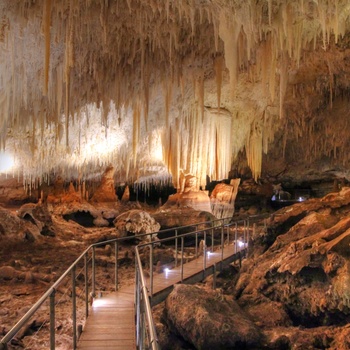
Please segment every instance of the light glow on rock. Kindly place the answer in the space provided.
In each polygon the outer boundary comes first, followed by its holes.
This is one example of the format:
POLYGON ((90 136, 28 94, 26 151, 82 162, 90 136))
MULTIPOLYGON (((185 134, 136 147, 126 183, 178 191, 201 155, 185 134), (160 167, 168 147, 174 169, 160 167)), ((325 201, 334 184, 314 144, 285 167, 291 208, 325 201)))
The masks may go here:
POLYGON ((6 152, 0 152, 0 173, 6 173, 12 170, 13 170, 14 164, 15 164, 12 155, 6 152))

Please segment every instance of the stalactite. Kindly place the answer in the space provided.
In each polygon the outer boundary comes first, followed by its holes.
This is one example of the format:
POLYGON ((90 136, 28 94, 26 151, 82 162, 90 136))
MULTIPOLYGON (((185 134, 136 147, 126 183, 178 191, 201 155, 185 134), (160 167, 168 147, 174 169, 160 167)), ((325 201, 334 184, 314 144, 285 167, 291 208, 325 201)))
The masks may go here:
MULTIPOLYGON (((266 104, 277 105, 283 118, 289 68, 296 69, 305 50, 317 49, 320 39, 326 49, 334 36, 334 43, 349 30, 350 5, 342 0, 306 2, 302 0, 291 2, 272 1, 220 2, 194 1, 148 1, 144 0, 121 2, 86 0, 45 1, 43 8, 37 1, 7 1, 11 6, 0 22, 0 114, 0 148, 13 147, 25 166, 26 186, 38 186, 36 177, 61 167, 63 173, 71 175, 83 166, 85 172, 94 171, 95 167, 118 161, 122 153, 124 161, 119 170, 135 178, 137 157, 145 144, 143 133, 149 135, 152 130, 164 127, 167 131, 165 148, 168 167, 176 179, 180 167, 195 174, 202 183, 206 173, 213 178, 225 177, 238 144, 226 131, 232 129, 232 119, 223 116, 221 108, 223 101, 234 111, 241 109, 239 99, 228 98, 223 80, 224 62, 227 68, 232 92, 240 93, 244 83, 251 83, 253 95, 259 83, 266 91, 255 113, 260 116, 266 104), (21 146, 6 142, 8 131, 31 136, 25 147, 34 151, 32 162, 26 160, 21 146), (204 108, 205 102, 212 100, 213 89, 207 93, 207 80, 214 77, 215 70, 217 114, 204 108), (115 102, 117 112, 109 119, 111 100, 115 102), (214 70, 207 63, 214 56, 214 70), (159 89, 163 89, 163 103, 159 97, 159 89), (195 92, 192 85, 192 75, 196 80, 195 92), (104 145, 108 148, 105 155, 100 150, 104 145), (102 126, 95 123, 96 117, 102 122, 102 126), (63 146, 59 140, 65 137, 66 141, 63 146), (54 158, 64 159, 60 165, 54 158), (91 104, 103 105, 103 110, 91 104), (90 139, 96 129, 95 140, 90 139), (279 77, 279 90, 275 85, 279 77), (53 147, 49 140, 55 140, 53 147)), ((263 125, 270 130, 262 132, 262 151, 266 152, 273 137, 272 119, 265 110, 263 125)), ((312 152, 332 152, 338 158, 342 158, 342 147, 312 140, 312 152)), ((337 90, 336 67, 329 63, 329 80, 330 104, 333 105, 337 90)), ((252 151, 249 158, 256 176, 259 162, 256 145, 248 145, 252 151)), ((295 137, 300 141, 308 124, 303 120, 295 124, 295 137)), ((144 169, 151 166, 151 162, 141 159, 144 165, 144 169)), ((309 108, 311 101, 304 97, 305 107, 309 108)), ((322 91, 322 86, 314 90, 322 91)))
POLYGON ((136 168, 137 156, 139 140, 140 132, 140 105, 138 102, 133 105, 133 135, 132 144, 133 160, 133 164, 134 168, 136 168))
POLYGON ((223 60, 222 56, 217 56, 214 61, 214 66, 216 75, 216 79, 217 99, 217 105, 219 111, 221 104, 221 90, 222 84, 223 64, 223 60))
POLYGON ((229 69, 230 75, 231 92, 233 96, 235 93, 238 77, 238 41, 240 30, 240 25, 235 18, 229 19, 223 10, 220 15, 220 19, 219 34, 224 43, 225 51, 225 57, 226 67, 229 69))
POLYGON ((50 37, 51 17, 51 0, 46 0, 44 6, 43 20, 44 24, 45 47, 45 56, 44 77, 44 83, 43 94, 47 96, 48 90, 49 75, 50 61, 50 45, 51 41, 50 37))
POLYGON ((286 92, 288 80, 288 57, 284 52, 282 59, 281 58, 280 75, 280 88, 279 90, 280 100, 279 104, 280 108, 280 118, 284 118, 284 112, 285 114, 284 107, 284 100, 286 92))

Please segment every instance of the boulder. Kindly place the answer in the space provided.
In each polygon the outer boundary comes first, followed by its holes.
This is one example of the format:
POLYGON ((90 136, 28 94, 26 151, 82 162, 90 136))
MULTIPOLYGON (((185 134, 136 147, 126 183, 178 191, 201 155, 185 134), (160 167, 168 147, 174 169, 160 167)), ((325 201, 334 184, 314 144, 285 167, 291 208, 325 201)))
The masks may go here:
POLYGON ((44 225, 38 222, 39 226, 35 225, 37 224, 31 216, 31 221, 25 220, 20 217, 15 213, 7 209, 0 207, 0 237, 4 236, 4 239, 6 236, 6 243, 17 242, 21 241, 24 242, 33 241, 40 237, 40 233, 44 225))
MULTIPOLYGON (((157 236, 156 232, 158 232, 160 228, 160 224, 148 213, 142 210, 135 209, 126 212, 118 216, 114 221, 114 225, 117 229, 120 237, 125 237, 129 235, 140 235, 148 233, 156 233, 150 237, 154 240, 157 236)), ((145 239, 149 240, 149 236, 145 239)))
MULTIPOLYGON (((214 215, 209 212, 203 211, 198 211, 192 208, 163 209, 163 207, 157 212, 152 214, 156 221, 160 224, 162 229, 196 224, 202 222, 209 222, 218 219, 214 215)), ((202 228, 205 228, 205 225, 201 225, 202 228)))
POLYGON ((46 204, 40 204, 29 203, 23 205, 18 211, 18 216, 23 219, 30 222, 36 226, 39 230, 41 235, 48 236, 56 236, 54 231, 52 218, 50 213, 46 204))
POLYGON ((233 349, 245 348, 254 349, 258 348, 261 341, 261 333, 254 324, 241 309, 232 298, 226 297, 215 291, 204 289, 200 287, 180 284, 182 285, 175 285, 173 290, 166 300, 165 305, 165 318, 171 329, 180 335, 184 339, 198 349, 233 349))

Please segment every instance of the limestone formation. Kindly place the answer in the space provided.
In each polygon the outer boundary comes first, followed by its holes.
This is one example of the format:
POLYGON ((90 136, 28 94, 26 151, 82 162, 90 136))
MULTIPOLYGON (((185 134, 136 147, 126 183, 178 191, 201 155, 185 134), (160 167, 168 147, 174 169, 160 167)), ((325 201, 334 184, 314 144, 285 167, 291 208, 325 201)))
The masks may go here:
MULTIPOLYGON (((190 208, 172 208, 166 209, 162 206, 158 211, 152 214, 156 221, 161 225, 162 229, 170 228, 174 227, 183 226, 193 225, 202 222, 208 222, 218 219, 209 212, 200 211, 190 208)), ((205 227, 203 225, 199 227, 205 227)))
POLYGON ((213 215, 217 217, 217 218, 221 218, 232 217, 235 211, 235 200, 237 195, 240 182, 241 179, 232 179, 229 185, 225 184, 226 183, 217 184, 212 192, 210 196, 212 211, 213 215))
POLYGON ((97 189, 95 191, 91 199, 92 202, 116 202, 118 199, 115 190, 114 177, 115 169, 111 166, 105 170, 103 174, 101 179, 101 183, 97 189))
POLYGON ((114 221, 114 225, 118 232, 119 237, 124 237, 128 235, 141 235, 149 233, 153 233, 155 234, 142 238, 141 236, 141 240, 153 240, 157 238, 156 232, 158 232, 160 228, 160 224, 148 213, 146 211, 133 209, 135 210, 126 211, 126 212, 118 216, 114 221))
POLYGON ((198 188, 198 183, 196 177, 190 174, 185 175, 182 173, 180 177, 180 186, 179 191, 175 194, 169 196, 167 202, 161 207, 165 210, 181 208, 190 208, 194 209, 198 211, 203 211, 211 213, 210 198, 209 200, 208 191, 203 191, 198 188))

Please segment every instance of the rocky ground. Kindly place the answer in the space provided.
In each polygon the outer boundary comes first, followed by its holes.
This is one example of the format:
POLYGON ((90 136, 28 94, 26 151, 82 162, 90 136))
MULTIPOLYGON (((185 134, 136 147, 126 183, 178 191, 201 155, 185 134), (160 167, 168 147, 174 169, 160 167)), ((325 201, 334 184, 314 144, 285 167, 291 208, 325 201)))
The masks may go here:
MULTIPOLYGON (((0 206, 0 338, 6 334, 12 327, 62 274, 90 244, 128 235, 140 235, 157 231, 161 228, 168 228, 174 226, 188 225, 213 218, 210 213, 205 213, 188 208, 163 209, 136 202, 85 202, 72 191, 71 195, 65 194, 64 201, 56 199, 42 204, 27 203, 21 206, 0 206)), ((49 313, 49 305, 47 301, 20 332, 11 343, 12 348, 41 349, 48 349, 49 313)), ((69 275, 56 291, 56 349, 71 349, 72 318, 71 295, 71 279, 69 275)), ((112 291, 114 287, 114 246, 106 245, 96 248, 96 292, 112 291)), ((119 285, 134 283, 134 246, 141 240, 135 240, 119 245, 118 253, 119 285)), ((80 306, 78 317, 78 324, 84 323, 84 271, 82 263, 77 273, 77 302, 80 306)), ((153 252, 166 260, 173 259, 171 248, 167 247, 163 252, 158 248, 153 252)), ((89 277, 91 285, 91 261, 89 267, 89 277)))
MULTIPOLYGON (((218 273, 214 291, 212 277, 195 286, 177 285, 172 293, 165 302, 155 307, 154 312, 161 349, 249 349, 282 350, 327 349, 338 350, 350 348, 350 285, 349 281, 350 207, 350 188, 344 187, 338 192, 333 192, 319 199, 313 199, 280 209, 266 219, 265 224, 252 235, 248 258, 218 273)), ((151 233, 158 229, 181 225, 188 225, 211 218, 210 214, 183 207, 175 208, 157 208, 135 202, 122 202, 95 203, 78 200, 69 201, 69 195, 64 202, 37 204, 26 204, 20 207, 0 207, 0 336, 4 335, 14 324, 82 252, 91 243, 132 234, 151 233)), ((71 349, 71 280, 69 277, 56 291, 56 307, 57 349, 71 349)), ((12 342, 12 348, 46 349, 45 335, 48 331, 49 305, 45 303, 38 313, 21 331, 12 342)), ((106 245, 96 249, 97 267, 96 288, 98 293, 113 290, 114 262, 113 246, 106 245)), ((133 283, 134 275, 133 247, 139 240, 119 246, 118 261, 121 284, 133 283)), ((77 275, 77 304, 84 310, 83 269, 83 265, 77 275)), ((170 260, 174 254, 169 247, 158 247, 154 253, 161 259, 170 260)), ((84 322, 84 311, 78 314, 78 325, 84 322)))

